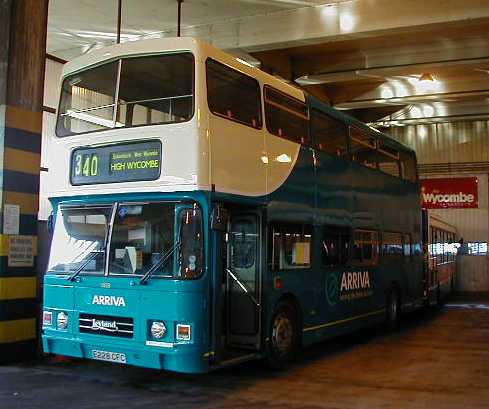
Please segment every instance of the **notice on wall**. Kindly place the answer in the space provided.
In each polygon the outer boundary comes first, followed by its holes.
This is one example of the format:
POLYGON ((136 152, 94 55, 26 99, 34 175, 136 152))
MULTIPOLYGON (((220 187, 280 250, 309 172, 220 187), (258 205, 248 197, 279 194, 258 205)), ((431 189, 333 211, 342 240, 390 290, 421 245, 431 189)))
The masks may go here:
POLYGON ((428 179, 421 180, 421 193, 422 207, 426 209, 445 209, 478 208, 478 181, 477 177, 465 177, 463 178, 450 178, 428 179))
POLYGON ((8 235, 19 235, 20 213, 20 206, 15 204, 5 204, 4 207, 3 234, 8 235))
POLYGON ((16 236, 10 236, 9 241, 8 264, 9 267, 34 267, 34 236, 14 235, 16 236))

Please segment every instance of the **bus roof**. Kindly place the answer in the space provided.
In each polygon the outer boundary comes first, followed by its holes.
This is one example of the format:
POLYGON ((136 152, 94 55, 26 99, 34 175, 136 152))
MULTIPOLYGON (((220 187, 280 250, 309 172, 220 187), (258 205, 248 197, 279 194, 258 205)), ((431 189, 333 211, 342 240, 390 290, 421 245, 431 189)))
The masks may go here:
POLYGON ((113 60, 121 57, 142 54, 154 54, 166 51, 189 51, 217 58, 221 62, 227 64, 240 71, 280 90, 302 101, 305 101, 305 93, 298 87, 287 83, 255 67, 242 63, 230 54, 223 51, 202 40, 190 37, 174 37, 170 38, 164 38, 130 41, 94 50, 82 56, 76 58, 66 64, 63 69, 63 77, 103 62, 113 60))

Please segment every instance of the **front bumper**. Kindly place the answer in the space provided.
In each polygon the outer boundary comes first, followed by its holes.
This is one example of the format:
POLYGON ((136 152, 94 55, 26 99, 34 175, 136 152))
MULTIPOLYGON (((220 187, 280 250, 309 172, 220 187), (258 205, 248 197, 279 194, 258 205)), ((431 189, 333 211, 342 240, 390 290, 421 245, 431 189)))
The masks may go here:
POLYGON ((44 334, 42 337, 43 349, 45 353, 81 358, 94 359, 93 355, 93 351, 105 351, 118 354, 124 354, 126 359, 126 364, 142 367, 186 373, 203 373, 209 371, 209 361, 207 353, 197 346, 185 344, 170 344, 167 346, 145 346, 125 345, 107 342, 103 342, 62 337, 44 334))

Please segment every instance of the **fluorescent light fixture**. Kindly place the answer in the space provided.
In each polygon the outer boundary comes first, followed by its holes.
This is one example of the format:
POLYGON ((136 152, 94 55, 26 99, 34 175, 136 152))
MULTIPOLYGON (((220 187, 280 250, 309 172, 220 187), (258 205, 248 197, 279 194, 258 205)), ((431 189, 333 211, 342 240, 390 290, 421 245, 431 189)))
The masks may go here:
POLYGON ((321 79, 312 77, 307 76, 309 75, 304 75, 294 80, 297 84, 302 85, 316 85, 325 83, 325 81, 321 79))
POLYGON ((434 76, 430 73, 422 73, 418 80, 421 81, 429 81, 434 82, 435 80, 434 76))
MULTIPOLYGON (((65 115, 77 119, 87 122, 102 126, 108 128, 113 128, 114 124, 113 120, 111 120, 99 117, 82 112, 77 112, 72 110, 68 110, 65 115)), ((125 125, 119 122, 116 122, 114 127, 122 127, 125 125)))
POLYGON ((255 66, 248 62, 240 58, 236 58, 237 61, 252 68, 255 68, 255 66))

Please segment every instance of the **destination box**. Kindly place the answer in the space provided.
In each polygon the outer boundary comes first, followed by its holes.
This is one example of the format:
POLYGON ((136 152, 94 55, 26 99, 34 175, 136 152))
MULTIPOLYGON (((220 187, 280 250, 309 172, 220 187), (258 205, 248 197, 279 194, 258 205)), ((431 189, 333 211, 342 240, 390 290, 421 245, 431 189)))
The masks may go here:
POLYGON ((71 185, 81 185, 125 182, 132 181, 136 181, 155 180, 159 178, 161 170, 161 143, 158 141, 150 141, 137 143, 111 145, 102 147, 90 148, 80 148, 75 150, 72 155, 71 168, 71 185))

